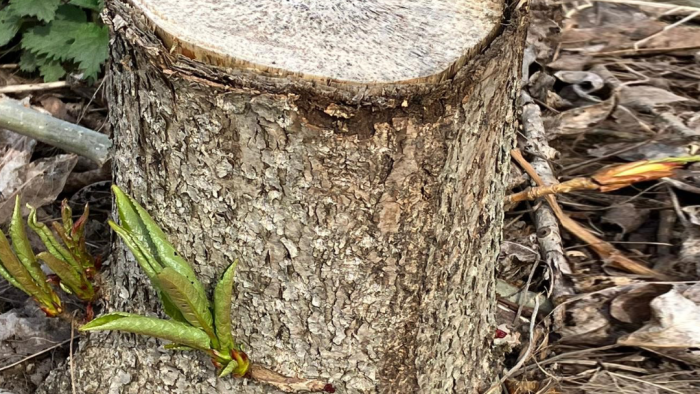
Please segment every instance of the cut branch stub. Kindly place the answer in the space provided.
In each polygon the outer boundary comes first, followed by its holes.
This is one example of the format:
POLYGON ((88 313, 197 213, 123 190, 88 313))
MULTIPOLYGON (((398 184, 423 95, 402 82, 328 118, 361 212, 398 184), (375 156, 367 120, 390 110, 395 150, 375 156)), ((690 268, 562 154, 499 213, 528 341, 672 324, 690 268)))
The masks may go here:
POLYGON ((203 0, 188 2, 177 0, 133 0, 133 4, 143 12, 156 26, 161 39, 176 52, 218 66, 249 69, 280 76, 295 75, 308 79, 364 84, 437 82, 450 77, 489 41, 498 29, 503 13, 503 0, 392 0, 334 1, 322 0, 260 1, 238 0, 229 1, 203 0))

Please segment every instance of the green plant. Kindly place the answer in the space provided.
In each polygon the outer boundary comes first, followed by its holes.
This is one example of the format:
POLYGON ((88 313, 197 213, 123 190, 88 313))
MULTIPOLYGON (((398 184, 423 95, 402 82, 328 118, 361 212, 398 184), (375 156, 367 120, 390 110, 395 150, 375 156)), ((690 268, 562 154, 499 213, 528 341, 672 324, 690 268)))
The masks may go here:
POLYGON ((89 208, 86 204, 83 214, 74 224, 72 217, 72 212, 65 199, 62 203, 62 225, 52 221, 52 226, 63 242, 65 246, 58 242, 51 231, 45 224, 37 222, 36 209, 27 204, 30 211, 28 218, 28 225, 41 239, 48 251, 40 253, 36 256, 41 260, 57 275, 59 285, 67 294, 74 294, 83 301, 90 303, 96 298, 95 288, 91 282, 96 273, 96 266, 94 258, 87 252, 84 229, 89 213, 89 208))
POLYGON ((163 305, 164 311, 172 320, 153 318, 121 312, 102 315, 79 329, 83 331, 117 330, 150 336, 171 341, 170 348, 182 350, 196 349, 206 352, 212 359, 213 364, 221 369, 220 376, 224 376, 232 373, 236 376, 244 376, 250 363, 248 357, 234 341, 231 330, 231 300, 236 261, 227 269, 214 289, 213 302, 209 300, 201 283, 196 277, 194 271, 187 261, 183 259, 168 241, 166 236, 143 207, 117 187, 113 186, 121 226, 110 220, 110 225, 128 247, 156 290, 163 305))
POLYGON ((4 234, 0 229, 0 273, 9 283, 23 291, 34 299, 48 316, 57 316, 63 311, 60 299, 49 285, 48 281, 31 248, 22 220, 19 196, 17 196, 9 231, 12 242, 12 248, 4 234))
POLYGON ((70 70, 77 70, 83 73, 86 79, 95 80, 103 63, 107 59, 109 35, 108 29, 99 21, 99 14, 104 5, 103 0, 71 0, 67 1, 57 0, 10 0, 0 11, 0 47, 12 43, 17 35, 22 35, 19 41, 22 51, 19 62, 20 69, 27 72, 39 71, 46 81, 55 81, 62 77, 70 70))

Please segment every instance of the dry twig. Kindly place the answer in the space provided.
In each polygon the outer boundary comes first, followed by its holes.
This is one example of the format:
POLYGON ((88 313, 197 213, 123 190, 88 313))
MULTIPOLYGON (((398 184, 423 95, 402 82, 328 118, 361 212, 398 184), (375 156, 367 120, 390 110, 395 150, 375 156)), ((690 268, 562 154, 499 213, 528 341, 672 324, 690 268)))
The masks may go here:
POLYGON ((59 81, 55 82, 51 82, 34 84, 12 85, 0 87, 0 93, 4 94, 11 93, 20 93, 36 91, 40 91, 63 88, 69 86, 66 81, 59 81))
MULTIPOLYGON (((659 279, 667 280, 671 277, 653 270, 640 263, 633 260, 625 256, 611 244, 600 239, 564 213, 556 201, 555 197, 551 195, 544 196, 562 225, 571 233, 586 243, 605 261, 609 261, 612 266, 635 274, 652 277, 659 279)), ((544 186, 544 183, 537 173, 532 167, 524 158, 518 149, 515 149, 510 152, 512 156, 539 186, 544 186)))

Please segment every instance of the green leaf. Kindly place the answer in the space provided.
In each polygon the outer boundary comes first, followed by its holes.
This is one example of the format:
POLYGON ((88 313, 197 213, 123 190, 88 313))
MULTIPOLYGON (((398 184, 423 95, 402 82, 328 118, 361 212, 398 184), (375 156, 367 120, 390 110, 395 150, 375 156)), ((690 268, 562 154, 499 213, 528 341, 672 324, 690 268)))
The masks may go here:
MULTIPOLYGON (((36 54, 28 50, 24 50, 20 56, 19 65, 20 70, 27 72, 32 72, 36 71, 39 65, 39 60, 36 54)), ((46 60, 42 59, 42 64, 46 60)))
POLYGON ((195 272, 187 261, 183 259, 168 240, 165 234, 155 222, 145 209, 138 204, 132 199, 133 206, 141 219, 156 250, 159 261, 165 267, 170 267, 179 274, 187 278, 201 295, 208 303, 205 290, 203 286, 196 276, 195 272))
POLYGON ((235 260, 224 273, 221 279, 216 285, 213 296, 214 300, 214 315, 216 334, 220 344, 220 348, 224 349, 228 352, 236 346, 232 335, 231 318, 231 300, 233 289, 234 272, 239 261, 235 260))
POLYGON ((147 247, 137 240, 132 233, 109 220, 108 224, 120 237, 124 243, 131 251, 138 263, 149 279, 154 287, 157 291, 162 303, 165 313, 176 321, 185 322, 187 321, 179 310, 162 290, 157 274, 161 272, 163 268, 150 253, 147 247))
POLYGON ((108 58, 109 31, 106 26, 102 26, 92 23, 88 23, 82 25, 69 49, 68 54, 73 62, 79 63, 79 69, 85 73, 85 77, 89 79, 96 79, 100 71, 101 66, 108 58))
POLYGON ((64 247, 58 242, 49 228, 44 224, 37 221, 35 208, 29 205, 26 206, 31 210, 27 222, 29 226, 40 238, 50 253, 56 257, 67 262, 77 270, 81 271, 82 267, 72 255, 69 250, 64 247))
POLYGON ((50 60, 65 61, 70 59, 69 53, 71 45, 75 40, 75 37, 85 23, 81 23, 64 20, 57 20, 47 25, 39 25, 27 30, 23 35, 21 42, 21 47, 26 50, 32 51, 37 55, 43 55, 50 60))
POLYGON ((164 345, 164 348, 166 349, 173 350, 186 351, 197 350, 191 347, 173 343, 170 344, 168 344, 164 345))
POLYGON ((91 284, 87 279, 84 273, 77 271, 69 264, 57 258, 51 254, 46 252, 43 252, 36 256, 43 261, 61 280, 61 285, 66 285, 71 291, 68 293, 73 293, 82 300, 89 301, 93 299, 95 295, 94 290, 91 284))
POLYGON ((153 246, 146 228, 134 207, 135 201, 123 192, 115 184, 111 187, 115 197, 120 223, 120 224, 132 237, 148 248, 149 251, 154 257, 157 253, 155 247, 153 246))
POLYGON ((204 299, 208 301, 203 285, 201 284, 189 263, 181 257, 172 245, 168 242, 167 237, 144 208, 115 185, 112 189, 115 195, 121 224, 125 229, 129 230, 134 238, 139 238, 144 245, 148 245, 153 255, 163 267, 169 267, 188 279, 204 299))
POLYGON ((36 16, 40 21, 49 22, 53 20, 57 9, 60 4, 60 0, 10 0, 8 8, 14 13, 21 16, 36 16))
POLYGON ((217 377, 221 378, 230 374, 231 374, 238 365, 238 364, 235 360, 231 360, 226 366, 220 373, 217 377))
POLYGON ((170 299, 167 294, 163 292, 161 285, 156 275, 161 272, 163 268, 150 253, 147 247, 133 236, 133 233, 121 227, 109 219, 108 224, 120 237, 124 243, 130 250, 134 256, 137 262, 149 279, 156 290, 162 303, 165 313, 176 321, 185 322, 187 321, 179 310, 170 299))
POLYGON ((65 20, 77 22, 87 22, 87 15, 85 11, 78 7, 71 5, 62 5, 57 9, 56 16, 56 20, 65 20))
POLYGON ((51 301, 48 295, 37 284, 26 268, 12 251, 9 243, 4 233, 0 229, 0 261, 5 269, 15 280, 20 286, 19 288, 31 296, 36 297, 43 305, 50 305, 51 301))
POLYGON ((128 332, 168 340, 174 343, 205 351, 211 349, 210 340, 208 336, 202 331, 186 324, 182 323, 121 312, 117 312, 98 317, 80 328, 81 331, 95 331, 112 330, 128 332))
POLYGON ((60 62, 53 60, 46 62, 39 67, 40 73, 44 80, 44 82, 53 82, 57 81, 65 75, 66 75, 66 71, 60 62))
POLYGON ((211 313, 209 309, 208 300, 202 296, 188 279, 170 267, 166 267, 157 276, 160 285, 162 289, 168 296, 173 303, 180 311, 186 320, 193 326, 202 330, 208 334, 213 342, 217 339, 212 327, 213 321, 211 313))
POLYGON ((159 287, 158 291, 159 297, 160 297, 164 312, 170 317, 175 320, 184 323, 188 323, 187 320, 179 309, 165 292, 163 292, 159 287))
MULTIPOLYGON (((28 294, 27 290, 23 288, 21 284, 15 280, 13 276, 5 269, 3 261, 1 256, 4 254, 2 250, 0 250, 0 275, 12 285, 17 288, 28 294)), ((9 243, 6 244, 8 251, 4 253, 13 253, 9 248, 9 243)), ((0 242, 0 248, 2 248, 4 244, 0 242)), ((4 237, 4 233, 0 236, 4 237)))
POLYGON ((101 0, 70 0, 69 4, 89 9, 95 11, 101 11, 104 7, 104 2, 101 0))
POLYGON ((64 199, 61 204, 61 210, 62 224, 65 234, 71 234, 73 226, 72 214, 72 210, 69 205, 67 199, 64 199))
POLYGON ((4 7, 0 12, 0 46, 7 45, 17 34, 24 20, 18 15, 12 12, 8 7, 4 7))
POLYGON ((15 200, 15 205, 9 229, 10 237, 12 241, 12 246, 18 259, 24 266, 36 283, 45 293, 49 294, 51 290, 46 280, 47 279, 35 257, 25 230, 21 212, 20 198, 18 195, 15 200))
POLYGON ((81 285, 81 281, 80 274, 71 266, 67 263, 46 252, 42 252, 36 256, 45 263, 61 280, 65 284, 74 289, 79 289, 81 285))
POLYGON ((108 224, 122 240, 132 253, 144 272, 154 285, 157 285, 157 280, 156 275, 163 269, 150 254, 150 252, 131 231, 118 225, 109 219, 108 224), (152 263, 156 261, 156 265, 152 263))

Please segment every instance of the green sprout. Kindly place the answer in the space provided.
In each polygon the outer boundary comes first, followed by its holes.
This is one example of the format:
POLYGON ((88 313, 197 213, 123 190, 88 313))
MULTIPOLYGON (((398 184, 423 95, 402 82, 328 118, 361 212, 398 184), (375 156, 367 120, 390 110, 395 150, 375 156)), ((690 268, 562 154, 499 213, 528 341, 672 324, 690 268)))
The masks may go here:
POLYGON ((121 226, 110 220, 109 224, 129 249, 159 295, 164 311, 172 320, 159 319, 121 312, 110 313, 99 317, 81 327, 81 331, 115 330, 150 336, 171 341, 169 348, 181 350, 198 350, 206 352, 212 359, 213 364, 221 370, 220 377, 230 374, 244 377, 250 364, 248 357, 234 341, 231 330, 231 302, 234 274, 237 261, 233 262, 223 274, 214 290, 212 303, 208 298, 204 288, 190 265, 168 241, 165 234, 143 207, 117 187, 113 188, 121 226))
POLYGON ((4 233, 0 229, 0 273, 9 283, 30 296, 36 301, 47 316, 53 317, 61 314, 63 310, 60 299, 49 285, 47 277, 42 270, 37 258, 31 248, 22 219, 19 196, 17 196, 9 230, 12 243, 12 248, 4 233))
POLYGON ((96 271, 96 260, 87 252, 84 229, 89 213, 87 204, 81 217, 74 223, 72 219, 72 212, 65 199, 61 207, 62 225, 53 221, 52 226, 63 242, 63 245, 55 238, 51 230, 45 224, 37 222, 37 213, 34 207, 27 205, 30 211, 28 218, 28 225, 41 239, 48 252, 39 253, 37 257, 45 263, 58 277, 58 284, 66 293, 76 295, 80 300, 90 303, 96 298, 96 290, 90 280, 94 278, 96 271))

